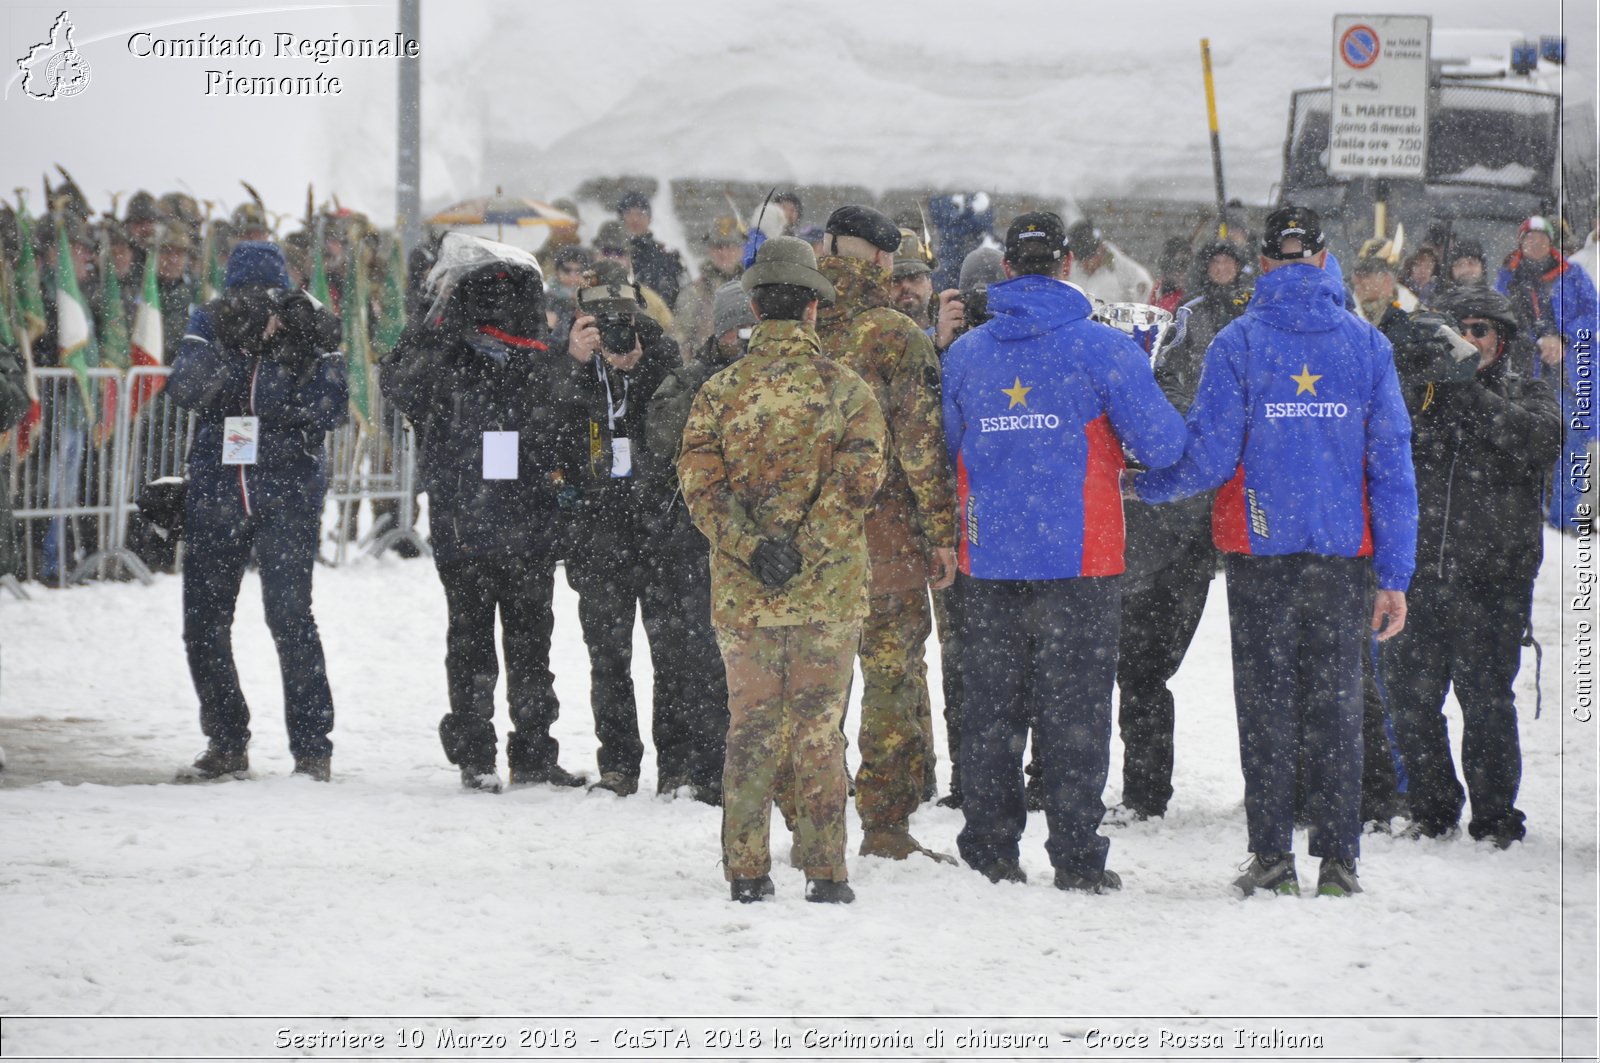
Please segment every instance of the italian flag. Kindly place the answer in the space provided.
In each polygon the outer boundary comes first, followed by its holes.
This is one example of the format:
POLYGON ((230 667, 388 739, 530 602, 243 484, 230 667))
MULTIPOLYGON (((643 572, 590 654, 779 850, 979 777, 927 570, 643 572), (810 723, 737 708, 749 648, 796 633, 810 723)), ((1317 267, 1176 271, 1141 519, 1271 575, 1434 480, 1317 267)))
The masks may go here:
MULTIPOLYGON (((20 349, 25 373, 25 388, 30 401, 29 409, 20 423, 16 426, 17 452, 19 459, 25 457, 31 449, 33 436, 42 418, 42 411, 31 354, 31 346, 25 331, 19 333, 12 326, 13 307, 17 304, 13 277, 9 262, 0 257, 0 347, 20 349)), ((10 432, 0 432, 0 452, 6 451, 10 432)))
POLYGON ((93 400, 93 386, 87 371, 99 365, 99 352, 90 309, 79 288, 65 223, 58 227, 57 292, 57 336, 61 364, 71 368, 77 377, 82 417, 87 418, 90 428, 96 424, 98 411, 93 400))
MULTIPOLYGON (((140 367, 158 367, 164 364, 163 324, 157 270, 157 254, 151 253, 147 258, 141 298, 137 305, 131 338, 130 359, 133 366, 140 367)), ((143 378, 141 385, 132 392, 130 418, 136 416, 141 406, 159 393, 166 379, 161 375, 143 378)))

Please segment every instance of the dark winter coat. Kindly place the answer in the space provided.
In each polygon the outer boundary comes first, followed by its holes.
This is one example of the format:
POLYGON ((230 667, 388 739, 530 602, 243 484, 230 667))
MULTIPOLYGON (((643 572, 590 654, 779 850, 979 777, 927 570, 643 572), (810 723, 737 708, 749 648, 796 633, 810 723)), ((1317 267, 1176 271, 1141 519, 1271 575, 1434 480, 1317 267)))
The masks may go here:
MULTIPOLYGON (((348 393, 344 358, 337 352, 298 351, 288 358, 251 356, 220 343, 213 320, 216 301, 194 311, 165 388, 173 401, 197 415, 198 425, 189 456, 188 512, 193 513, 197 504, 209 502, 247 516, 267 506, 280 505, 320 509, 327 485, 326 433, 348 419, 348 393), (249 414, 260 418, 257 462, 252 465, 223 465, 222 459, 225 419, 249 414)), ((269 244, 241 245, 230 260, 226 288, 247 285, 290 287, 281 251, 269 244), (270 252, 245 250, 270 247, 270 252)))
POLYGON ((1562 447, 1563 426, 1557 396, 1546 381, 1527 377, 1516 369, 1511 350, 1466 383, 1429 383, 1419 353, 1403 346, 1395 350, 1405 401, 1413 419, 1412 454, 1417 483, 1419 518, 1416 556, 1418 577, 1497 584, 1533 580, 1542 556, 1541 488, 1562 447))
POLYGON ((562 540, 555 479, 559 441, 553 392, 558 368, 544 343, 521 348, 503 343, 492 349, 505 357, 504 365, 474 345, 471 337, 458 330, 419 323, 407 328, 394 350, 380 362, 380 386, 385 396, 412 421, 418 440, 420 488, 428 494, 430 532, 436 563, 446 564, 468 557, 509 557, 557 551, 562 540), (518 432, 516 479, 484 478, 484 432, 518 432))
POLYGON ((655 321, 639 314, 636 322, 643 355, 632 371, 625 374, 609 366, 598 351, 588 363, 579 363, 560 351, 557 390, 561 438, 560 463, 565 484, 581 491, 582 504, 573 510, 578 516, 573 531, 585 539, 608 530, 608 526, 650 526, 654 514, 643 513, 651 492, 643 482, 643 472, 651 463, 646 422, 649 403, 669 373, 681 364, 677 345, 655 321), (634 474, 623 478, 612 477, 614 439, 629 439, 634 474), (612 426, 607 388, 619 412, 612 426))
POLYGON ((685 525, 694 530, 680 491, 676 467, 684 429, 693 401, 701 386, 712 376, 732 363, 721 359, 714 337, 705 341, 696 357, 669 372, 651 399, 646 414, 646 442, 642 465, 642 481, 647 493, 646 512, 660 517, 660 525, 671 530, 679 530, 685 525))
POLYGON ((641 284, 656 291, 670 308, 675 306, 681 289, 681 278, 686 269, 678 253, 669 250, 648 232, 630 238, 631 265, 634 277, 641 284))

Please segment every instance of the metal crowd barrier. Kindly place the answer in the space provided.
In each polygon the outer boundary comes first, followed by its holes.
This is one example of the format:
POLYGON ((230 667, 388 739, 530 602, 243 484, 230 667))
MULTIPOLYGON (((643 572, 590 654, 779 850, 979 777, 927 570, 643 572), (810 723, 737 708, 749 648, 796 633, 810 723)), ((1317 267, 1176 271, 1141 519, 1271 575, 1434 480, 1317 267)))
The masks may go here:
MULTIPOLYGON (((142 486, 155 478, 183 475, 196 424, 195 416, 179 408, 163 391, 148 393, 171 372, 167 367, 137 367, 125 372, 107 368, 88 370, 94 411, 105 411, 108 386, 117 389, 110 422, 92 426, 75 372, 61 367, 35 370, 43 417, 31 431, 29 452, 22 454, 20 433, 12 431, 0 456, 0 473, 9 485, 18 529, 20 572, 61 587, 121 570, 147 584, 154 577, 128 543, 128 528, 142 486)), ((352 422, 329 434, 330 484, 327 498, 336 512, 333 565, 344 563, 356 534, 356 510, 362 501, 384 504, 364 538, 354 543, 375 557, 405 539, 427 554, 428 544, 413 526, 416 517, 414 436, 404 418, 381 402, 374 389, 375 406, 370 424, 352 422)), ((19 597, 27 597, 16 578, 6 577, 0 585, 19 597)))
POLYGON ((335 505, 334 554, 324 562, 334 567, 345 563, 351 543, 375 556, 405 539, 421 553, 430 552, 425 539, 415 530, 416 504, 414 435, 404 417, 384 401, 376 386, 370 390, 371 418, 364 424, 353 419, 329 435, 328 444, 330 475, 327 501, 335 505), (372 505, 373 520, 365 536, 357 537, 359 507, 363 499, 372 505))

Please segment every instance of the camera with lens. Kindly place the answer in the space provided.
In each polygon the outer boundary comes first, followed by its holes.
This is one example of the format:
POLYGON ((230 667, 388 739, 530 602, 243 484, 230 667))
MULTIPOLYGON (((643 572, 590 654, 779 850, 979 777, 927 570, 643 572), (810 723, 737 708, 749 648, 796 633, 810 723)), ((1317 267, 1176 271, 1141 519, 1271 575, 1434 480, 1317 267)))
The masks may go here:
POLYGON ((959 296, 963 304, 964 331, 976 328, 990 320, 992 316, 987 309, 987 284, 961 291, 959 296))
POLYGON ((602 263, 586 280, 586 286, 578 290, 576 298, 578 314, 594 316, 604 352, 614 355, 626 355, 633 351, 638 341, 637 316, 646 306, 640 286, 622 271, 603 270, 611 263, 602 263))

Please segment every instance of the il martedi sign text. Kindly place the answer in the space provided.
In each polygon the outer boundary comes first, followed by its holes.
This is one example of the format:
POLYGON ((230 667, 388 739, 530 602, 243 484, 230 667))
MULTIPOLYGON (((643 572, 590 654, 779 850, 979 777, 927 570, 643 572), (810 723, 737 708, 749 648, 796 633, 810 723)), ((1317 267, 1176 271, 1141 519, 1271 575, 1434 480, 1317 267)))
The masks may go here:
POLYGON ((397 32, 386 37, 350 37, 335 33, 324 36, 304 36, 281 31, 266 37, 245 35, 227 36, 204 32, 190 36, 168 37, 141 30, 128 36, 126 44, 129 53, 138 59, 215 61, 264 59, 298 61, 311 64, 312 70, 267 75, 235 71, 222 65, 204 70, 203 94, 219 96, 307 96, 338 95, 344 90, 340 77, 313 68, 339 60, 370 59, 417 59, 420 55, 419 41, 397 32))

